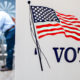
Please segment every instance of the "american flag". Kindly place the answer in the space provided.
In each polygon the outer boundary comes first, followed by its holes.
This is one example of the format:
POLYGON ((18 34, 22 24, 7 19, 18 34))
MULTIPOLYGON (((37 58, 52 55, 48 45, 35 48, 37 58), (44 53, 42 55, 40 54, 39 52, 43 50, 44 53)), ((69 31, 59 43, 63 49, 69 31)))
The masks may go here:
POLYGON ((41 6, 31 6, 32 13, 34 22, 38 36, 39 39, 49 35, 51 35, 64 34, 65 36, 65 37, 74 39, 78 41, 80 41, 80 22, 78 18, 77 18, 73 15, 68 15, 60 13, 50 8, 41 6))

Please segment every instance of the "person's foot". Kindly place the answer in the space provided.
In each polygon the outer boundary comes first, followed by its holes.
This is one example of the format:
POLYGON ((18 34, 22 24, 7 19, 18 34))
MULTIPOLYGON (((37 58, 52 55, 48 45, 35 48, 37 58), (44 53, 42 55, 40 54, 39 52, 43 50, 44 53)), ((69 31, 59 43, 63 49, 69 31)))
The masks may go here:
POLYGON ((0 68, 5 68, 7 66, 5 65, 4 65, 0 68))
POLYGON ((1 71, 11 71, 12 69, 13 68, 9 68, 5 67, 0 70, 1 71))

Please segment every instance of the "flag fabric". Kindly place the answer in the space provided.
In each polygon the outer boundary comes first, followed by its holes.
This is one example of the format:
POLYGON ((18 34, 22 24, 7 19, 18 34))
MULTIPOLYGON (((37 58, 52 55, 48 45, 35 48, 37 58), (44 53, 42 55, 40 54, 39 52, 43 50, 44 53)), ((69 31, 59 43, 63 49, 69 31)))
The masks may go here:
POLYGON ((51 21, 55 21, 60 22, 59 18, 57 17, 55 11, 53 9, 41 6, 31 6, 33 16, 34 22, 34 23, 41 22, 51 21))
POLYGON ((74 39, 78 41, 80 41, 80 22, 78 18, 77 18, 73 15, 69 15, 60 13, 50 8, 41 6, 31 6, 32 13, 34 22, 38 36, 39 39, 49 35, 51 35, 64 34, 65 36, 65 37, 74 39))

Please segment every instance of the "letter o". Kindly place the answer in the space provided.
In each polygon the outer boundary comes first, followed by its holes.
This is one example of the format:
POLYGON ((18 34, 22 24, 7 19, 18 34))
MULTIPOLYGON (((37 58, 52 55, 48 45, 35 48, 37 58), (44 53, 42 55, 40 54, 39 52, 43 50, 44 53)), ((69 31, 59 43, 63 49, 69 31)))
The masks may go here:
POLYGON ((70 47, 66 49, 64 56, 66 61, 70 63, 75 61, 77 56, 76 52, 77 51, 73 48, 70 47), (72 60, 69 60, 68 57, 68 51, 71 50, 73 51, 73 56, 72 60))

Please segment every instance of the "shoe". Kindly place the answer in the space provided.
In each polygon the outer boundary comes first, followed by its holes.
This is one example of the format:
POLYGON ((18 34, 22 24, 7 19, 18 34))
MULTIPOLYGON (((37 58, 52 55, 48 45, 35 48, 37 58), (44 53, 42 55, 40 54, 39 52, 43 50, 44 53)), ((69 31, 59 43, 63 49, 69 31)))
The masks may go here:
POLYGON ((5 67, 0 70, 1 71, 12 71, 12 68, 9 68, 5 67))
POLYGON ((5 68, 7 66, 5 65, 4 65, 0 68, 5 68))

